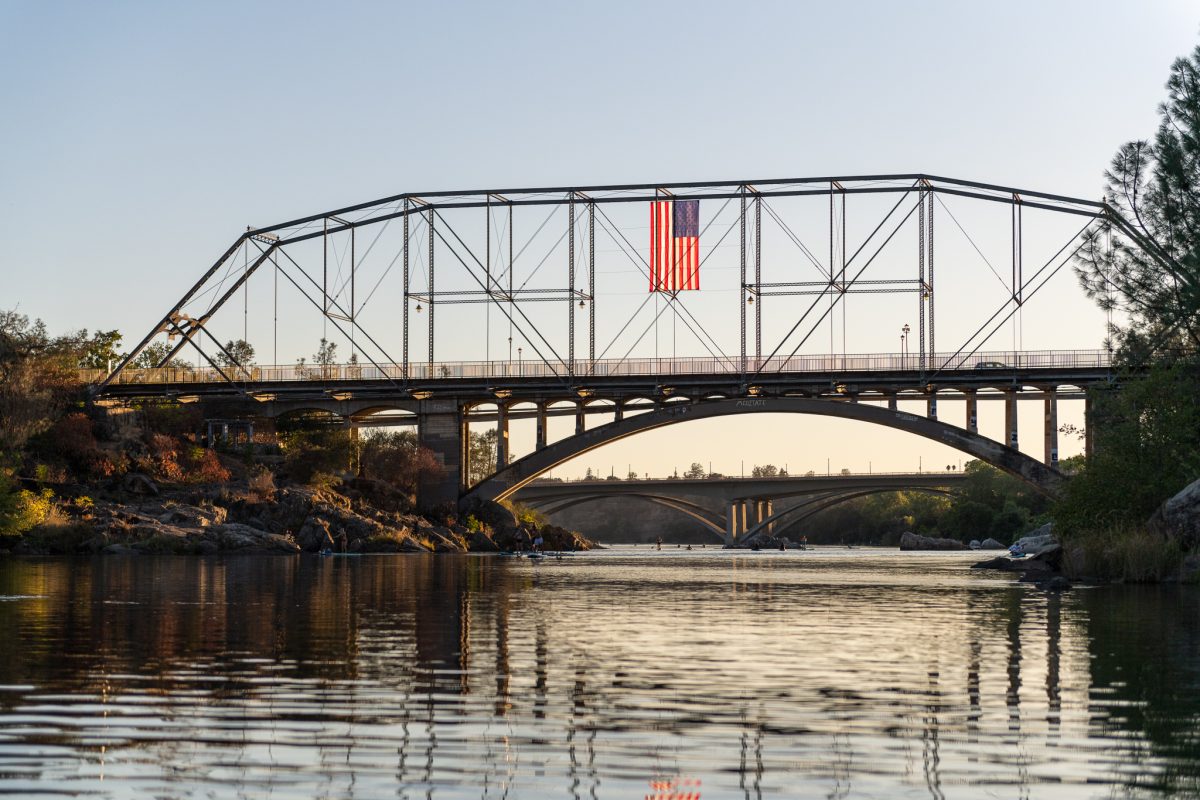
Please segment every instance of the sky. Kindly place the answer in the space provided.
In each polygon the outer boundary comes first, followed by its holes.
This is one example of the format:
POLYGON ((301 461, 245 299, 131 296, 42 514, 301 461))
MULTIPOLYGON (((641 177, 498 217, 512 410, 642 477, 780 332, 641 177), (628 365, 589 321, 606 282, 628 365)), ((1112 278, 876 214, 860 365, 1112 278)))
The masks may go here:
MULTIPOLYGON (((477 3, 433 4, 371 3, 73 3, 0 1, 0 205, 0 306, 43 318, 53 330, 120 328, 128 345, 139 339, 247 225, 260 226, 404 191, 920 171, 1098 199, 1107 162, 1123 141, 1152 135, 1170 63, 1197 45, 1200 9, 1182 0, 1131 4, 1114 2, 645 4, 477 3)), ((598 450, 560 471, 667 474, 696 460, 728 475, 758 463, 787 464, 792 471, 913 469, 959 462, 959 454, 907 435, 825 419, 760 417, 673 426, 598 450)), ((1104 322, 1064 269, 1042 301, 1001 337, 1030 347, 1100 347, 1104 322)), ((1001 290, 960 240, 961 259, 943 259, 945 328, 949 339, 975 319, 984 288, 1001 290)), ((890 352, 911 308, 892 317, 866 303, 847 312, 847 352, 890 352)), ((732 272, 717 259, 696 307, 712 327, 729 327, 732 272)), ((607 317, 619 318, 643 293, 639 278, 598 258, 607 317)), ((996 248, 1003 227, 958 204, 955 208, 995 266, 1008 257, 996 248)), ((288 363, 315 350, 318 329, 311 320, 286 327, 277 360, 288 363)), ((448 322, 438 348, 448 358, 467 358, 478 343, 477 322, 448 322)), ((1041 456, 1041 404, 1022 405, 1022 450, 1041 456)), ((999 403, 980 410, 983 433, 999 437, 999 403)), ((505 334, 490 317, 485 325, 491 358, 505 334)), ((532 447, 532 432, 517 424, 513 433, 517 453, 532 447)), ((792 322, 783 305, 767 325, 772 336, 792 322)), ((1059 420, 1078 423, 1079 404, 1064 403, 1059 420)), ((674 344, 677 355, 704 355, 686 339, 674 344)), ((1078 452, 1078 442, 1063 437, 1062 456, 1078 452)), ((396 308, 382 302, 376 309, 384 323, 396 308)), ((1028 249, 1050 248, 1053 229, 1028 249)), ((944 408, 942 418, 962 417, 961 406, 944 408)), ((661 327, 654 333, 665 350, 670 333, 661 327)))

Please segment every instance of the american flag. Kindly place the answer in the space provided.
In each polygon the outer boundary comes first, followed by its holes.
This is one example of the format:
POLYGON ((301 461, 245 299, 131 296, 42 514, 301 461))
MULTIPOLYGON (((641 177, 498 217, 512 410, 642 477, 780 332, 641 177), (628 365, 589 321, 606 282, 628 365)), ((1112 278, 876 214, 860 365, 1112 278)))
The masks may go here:
POLYGON ((699 273, 699 200, 667 200, 651 202, 650 235, 651 239, 650 280, 650 291, 700 290, 699 273))

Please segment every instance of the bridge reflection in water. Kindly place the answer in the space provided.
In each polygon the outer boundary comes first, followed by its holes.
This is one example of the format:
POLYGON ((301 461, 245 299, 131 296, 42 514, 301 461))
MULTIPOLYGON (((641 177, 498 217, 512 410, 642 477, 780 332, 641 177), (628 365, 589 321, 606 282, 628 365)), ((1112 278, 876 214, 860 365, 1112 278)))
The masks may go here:
POLYGON ((650 779, 675 777, 701 781, 703 796, 851 796, 863 793, 981 796, 1051 787, 1057 796, 1130 791, 1186 793, 1200 787, 1200 759, 1186 747, 1200 731, 1200 608, 1195 590, 1120 589, 1053 595, 966 570, 964 556, 817 551, 803 554, 595 554, 546 563, 479 557, 282 558, 213 560, 155 558, 0 562, 0 632, 17 645, 0 665, 0 731, 17 748, 0 750, 0 791, 118 792, 128 797, 241 792, 291 797, 321 795, 642 797, 650 779))

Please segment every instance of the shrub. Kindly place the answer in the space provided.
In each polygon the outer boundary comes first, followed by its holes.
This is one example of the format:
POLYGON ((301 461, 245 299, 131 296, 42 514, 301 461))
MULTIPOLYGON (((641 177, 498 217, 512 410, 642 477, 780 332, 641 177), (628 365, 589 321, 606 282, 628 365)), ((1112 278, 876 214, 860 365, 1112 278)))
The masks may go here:
POLYGON ((472 514, 469 514, 465 519, 464 524, 467 530, 472 533, 482 532, 484 529, 484 524, 476 517, 472 514))
POLYGON ((53 508, 53 493, 46 489, 39 493, 26 490, 13 490, 11 483, 11 477, 0 471, 0 535, 11 536, 23 534, 46 521, 53 508))
POLYGON ((1116 524, 1105 529, 1072 535, 1064 541, 1064 570, 1069 577, 1135 583, 1157 582, 1175 577, 1178 573, 1185 555, 1177 543, 1140 526, 1116 524))
POLYGON ((548 524, 548 519, 544 513, 520 503, 512 503, 510 509, 518 519, 518 522, 539 527, 548 524))
POLYGON ((193 484, 222 483, 230 480, 230 473, 221 463, 217 453, 194 444, 163 434, 154 433, 149 436, 147 442, 147 455, 142 467, 159 481, 169 483, 184 483, 193 484))
POLYGON ((331 473, 318 471, 310 474, 306 482, 308 486, 318 491, 331 492, 341 485, 341 480, 338 476, 331 473))
POLYGON ((273 473, 269 470, 261 466, 251 472, 248 478, 249 493, 254 498, 260 501, 265 502, 274 498, 276 490, 273 473))
POLYGON ((284 452, 286 473, 293 479, 300 482, 308 482, 313 474, 319 472, 335 474, 345 471, 352 461, 353 449, 349 431, 332 420, 329 416, 309 415, 281 420, 277 426, 281 448, 284 452))
POLYGON ((368 477, 385 481, 411 493, 415 491, 420 480, 435 480, 444 476, 444 469, 430 449, 419 446, 416 436, 410 432, 395 432, 373 431, 365 436, 361 442, 360 463, 364 474, 368 477))

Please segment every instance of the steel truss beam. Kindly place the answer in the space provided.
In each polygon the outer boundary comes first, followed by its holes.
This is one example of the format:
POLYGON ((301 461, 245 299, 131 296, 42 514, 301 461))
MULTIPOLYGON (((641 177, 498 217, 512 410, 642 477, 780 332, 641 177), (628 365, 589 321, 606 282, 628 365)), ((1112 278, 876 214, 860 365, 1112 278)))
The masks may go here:
MULTIPOLYGON (((740 266, 741 372, 747 379, 774 358, 815 309, 823 295, 831 302, 792 351, 793 355, 849 293, 918 293, 920 316, 920 361, 924 365, 935 355, 933 206, 935 195, 946 194, 1011 205, 1014 217, 1012 301, 1018 308, 1045 284, 1024 279, 1020 248, 1020 218, 1025 207, 1105 220, 1155 258, 1170 260, 1109 204, 1068 196, 918 173, 702 182, 684 182, 405 193, 245 231, 97 387, 102 392, 140 355, 156 336, 167 333, 183 337, 159 363, 165 364, 189 344, 211 362, 195 339, 201 332, 225 350, 205 328, 209 321, 264 263, 269 263, 308 298, 356 349, 359 335, 379 352, 365 355, 374 366, 395 362, 359 323, 357 228, 403 219, 402 382, 410 374, 409 302, 427 303, 427 369, 435 364, 435 307, 442 304, 490 303, 496 305, 544 364, 561 366, 561 379, 568 384, 591 372, 596 359, 595 214, 609 204, 647 203, 666 194, 682 199, 720 199, 740 202, 740 266), (767 203, 770 198, 829 196, 830 200, 830 260, 826 270, 792 233, 787 231, 828 280, 824 281, 763 282, 762 217, 764 210, 788 230, 767 203), (548 289, 514 287, 513 210, 525 206, 567 206, 567 286, 548 289), (917 216, 919 273, 915 279, 860 280, 864 271, 915 211, 917 216), (770 354, 763 359, 762 298, 816 294, 815 302, 770 354), (848 196, 898 194, 897 205, 851 255, 845 233, 848 196), (520 308, 528 302, 564 302, 568 304, 566 352, 562 356, 520 308), (443 210, 484 208, 488 221, 485 257, 481 262, 445 218, 443 210), (437 289, 434 246, 439 242, 479 285, 478 289, 437 289), (411 286, 411 217, 424 224, 428 238, 428 284, 423 292, 411 286), (350 276, 341 287, 330 286, 328 250, 330 235, 349 232, 350 276), (494 206, 508 207, 506 280, 492 268, 491 213, 494 206), (324 240, 319 284, 289 255, 287 247, 320 237, 324 240), (917 201, 860 267, 858 260, 908 196, 915 194, 917 201), (588 362, 576 361, 576 306, 588 305, 588 362), (576 285, 579 227, 586 224, 586 287, 576 285), (184 308, 203 294, 215 290, 217 297, 203 312, 185 321, 184 308), (212 280, 224 267, 227 279, 234 271, 234 256, 244 247, 248 256, 229 288, 212 280), (834 196, 841 208, 840 254, 834 251, 834 196), (748 305, 754 305, 753 367, 749 364, 748 305), (289 272, 297 269, 321 296, 314 299, 289 272), (349 308, 337 300, 348 284, 349 308), (751 215, 755 228, 746 230, 751 215)), ((715 358, 734 358, 712 350, 704 336, 717 345, 676 296, 669 296, 667 305, 685 312, 683 320, 715 358)), ((618 229, 623 244, 609 231, 619 246, 636 250, 618 229)))

